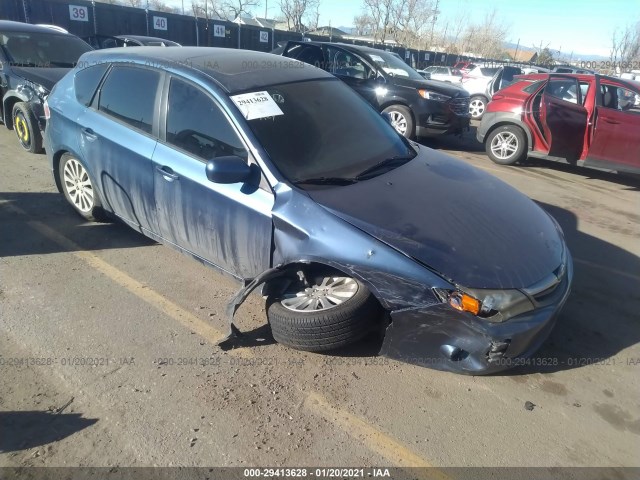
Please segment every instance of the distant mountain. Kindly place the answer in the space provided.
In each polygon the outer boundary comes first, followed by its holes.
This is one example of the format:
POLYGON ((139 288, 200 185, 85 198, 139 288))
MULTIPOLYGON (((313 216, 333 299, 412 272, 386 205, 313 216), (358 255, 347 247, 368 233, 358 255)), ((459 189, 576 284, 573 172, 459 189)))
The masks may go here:
MULTIPOLYGON (((600 55, 588 54, 576 52, 573 52, 573 61, 578 59, 586 61, 589 60, 608 60, 608 57, 600 55)), ((530 52, 537 51, 537 49, 532 47, 528 47, 524 45, 520 44, 519 47, 516 43, 506 42, 504 44, 506 49, 516 49, 517 46, 520 51, 525 51, 530 52)), ((555 58, 560 57, 561 52, 562 54, 562 59, 568 59, 572 52, 562 52, 551 48, 549 49, 553 54, 555 58)))

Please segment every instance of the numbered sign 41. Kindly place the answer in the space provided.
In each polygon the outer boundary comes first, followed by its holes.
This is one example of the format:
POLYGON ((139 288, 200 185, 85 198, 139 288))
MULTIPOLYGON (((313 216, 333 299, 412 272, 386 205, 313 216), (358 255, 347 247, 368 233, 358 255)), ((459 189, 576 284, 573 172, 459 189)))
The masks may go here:
POLYGON ((154 16, 153 19, 153 28, 157 30, 162 30, 166 31, 167 29, 167 19, 166 17, 162 17, 154 16))
POLYGON ((84 6, 69 5, 70 20, 80 21, 84 21, 88 22, 89 20, 88 7, 84 6))

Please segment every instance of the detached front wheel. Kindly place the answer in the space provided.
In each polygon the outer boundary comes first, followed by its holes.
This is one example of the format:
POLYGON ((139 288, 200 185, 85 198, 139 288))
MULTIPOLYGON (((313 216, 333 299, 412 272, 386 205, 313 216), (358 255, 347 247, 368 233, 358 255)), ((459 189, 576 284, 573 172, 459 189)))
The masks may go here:
POLYGON ((326 274, 310 278, 308 287, 300 281, 294 282, 280 298, 272 301, 268 309, 268 316, 274 340, 295 349, 316 352, 332 350, 348 345, 362 338, 375 327, 380 316, 380 306, 375 298, 362 283, 337 271, 334 275, 326 274))
POLYGON ((41 153, 43 140, 39 127, 36 116, 29 104, 23 102, 19 102, 14 105, 12 112, 13 128, 22 148, 31 153, 41 153))

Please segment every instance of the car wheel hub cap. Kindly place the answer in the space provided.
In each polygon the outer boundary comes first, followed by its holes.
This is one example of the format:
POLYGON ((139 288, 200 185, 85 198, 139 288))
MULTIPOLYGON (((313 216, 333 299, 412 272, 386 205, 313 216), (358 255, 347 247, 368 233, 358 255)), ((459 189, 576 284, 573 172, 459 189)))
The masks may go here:
POLYGON ((299 291, 287 292, 281 302, 284 307, 293 311, 304 312, 328 310, 337 306, 352 298, 358 292, 358 284, 354 279, 347 277, 324 277, 320 283, 311 286, 299 291))
POLYGON ((471 115, 475 117, 481 115, 484 111, 485 107, 483 101, 475 99, 477 100, 473 100, 470 104, 470 111, 471 115))
POLYGON ((407 121, 404 115, 396 111, 390 111, 389 114, 391 119, 391 123, 394 128, 400 133, 404 135, 407 129, 407 121))
POLYGON ((29 130, 25 121, 20 114, 15 118, 16 132, 19 138, 24 144, 28 144, 29 140, 29 130))
POLYGON ((498 159, 507 159, 513 156, 517 150, 518 146, 518 141, 516 136, 513 133, 505 132, 504 133, 500 133, 493 138, 491 145, 491 151, 498 159))
POLYGON ((83 166, 75 159, 71 159, 65 164, 64 171, 64 186, 73 204, 82 212, 89 212, 93 208, 94 200, 94 194, 91 182, 87 173, 83 166))

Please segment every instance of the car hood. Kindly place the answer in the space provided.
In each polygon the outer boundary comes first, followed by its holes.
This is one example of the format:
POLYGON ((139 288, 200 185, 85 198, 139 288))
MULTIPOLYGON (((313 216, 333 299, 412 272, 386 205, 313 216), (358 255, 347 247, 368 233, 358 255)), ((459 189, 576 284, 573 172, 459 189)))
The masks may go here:
POLYGON ((383 175, 348 186, 307 190, 312 199, 339 217, 383 242, 436 271, 448 280, 470 288, 525 288, 543 279, 561 264, 564 242, 559 231, 550 216, 526 196, 494 177, 463 162, 421 146, 418 156, 410 162, 383 175))
POLYGON ((397 85, 407 87, 419 89, 426 89, 452 97, 463 96, 468 96, 468 93, 464 89, 451 84, 435 80, 416 80, 400 76, 394 76, 392 82, 397 85))
POLYGON ((13 67, 14 73, 27 80, 40 85, 49 91, 53 88, 53 86, 71 70, 70 68, 55 68, 33 67, 13 67))

